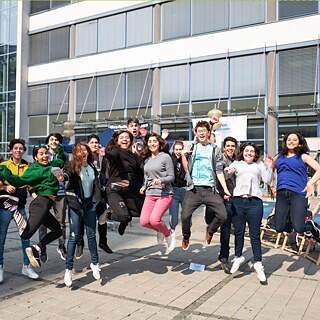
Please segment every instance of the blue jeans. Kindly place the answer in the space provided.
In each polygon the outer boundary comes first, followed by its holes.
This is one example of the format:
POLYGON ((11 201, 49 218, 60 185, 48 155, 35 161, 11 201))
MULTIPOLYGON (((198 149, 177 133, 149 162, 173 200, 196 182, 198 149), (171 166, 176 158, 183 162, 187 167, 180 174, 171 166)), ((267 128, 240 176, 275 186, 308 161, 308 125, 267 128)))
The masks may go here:
MULTIPOLYGON (((9 211, 4 209, 0 209, 0 265, 3 265, 4 261, 4 247, 8 229, 10 223, 13 217, 13 213, 9 211)), ((28 265, 31 263, 30 262, 26 254, 25 249, 30 246, 30 240, 25 240, 21 238, 22 249, 23 255, 23 261, 24 265, 28 265)), ((27 217, 25 209, 20 209, 19 211, 23 217, 27 220, 27 217)))
POLYGON ((175 229, 178 224, 179 210, 179 203, 182 207, 182 205, 186 192, 186 188, 184 187, 173 187, 173 200, 171 205, 169 208, 169 221, 170 227, 172 230, 176 230, 175 229))
POLYGON ((79 238, 80 233, 80 229, 81 219, 83 219, 86 230, 87 237, 88 241, 88 245, 91 256, 91 262, 96 265, 99 261, 96 238, 96 212, 94 207, 92 203, 92 197, 89 198, 85 199, 83 206, 83 215, 79 212, 69 207, 68 210, 69 221, 70 233, 68 242, 67 246, 67 250, 66 269, 72 270, 73 266, 75 250, 76 250, 76 245, 79 238))
POLYGON ((238 197, 234 197, 233 202, 235 209, 236 214, 233 217, 233 222, 235 233, 235 256, 238 257, 242 256, 242 254, 244 243, 244 238, 246 223, 248 223, 250 240, 255 262, 262 261, 262 254, 260 236, 260 230, 261 222, 263 214, 263 203, 261 199, 255 197, 247 198, 238 197))
POLYGON ((291 220, 293 228, 296 232, 301 233, 305 231, 304 227, 307 214, 308 200, 304 194, 300 194, 286 189, 281 189, 277 191, 275 210, 275 227, 277 232, 283 232, 285 229, 288 215, 290 215, 291 220))

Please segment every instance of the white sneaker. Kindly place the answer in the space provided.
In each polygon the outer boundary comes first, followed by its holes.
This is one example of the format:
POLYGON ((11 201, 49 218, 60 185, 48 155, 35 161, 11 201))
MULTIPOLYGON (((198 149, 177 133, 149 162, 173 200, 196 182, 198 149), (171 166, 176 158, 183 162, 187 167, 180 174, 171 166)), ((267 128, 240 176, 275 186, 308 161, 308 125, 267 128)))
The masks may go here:
POLYGON ((31 279, 38 279, 39 277, 39 276, 33 269, 30 265, 23 265, 22 268, 22 274, 30 278, 31 279))
POLYGON ((255 262, 254 264, 254 268, 257 274, 258 279, 262 282, 265 282, 266 281, 266 277, 264 272, 264 268, 261 262, 255 262))
POLYGON ((171 233, 167 238, 166 236, 166 241, 168 246, 167 251, 167 253, 169 253, 174 250, 175 246, 175 233, 172 229, 171 232, 171 233))
POLYGON ((0 283, 4 282, 3 281, 3 276, 4 274, 3 267, 4 266, 0 265, 0 283))
POLYGON ((157 232, 157 242, 158 244, 162 244, 164 240, 165 237, 163 233, 161 232, 157 232))
POLYGON ((231 274, 235 273, 244 262, 245 261, 245 257, 243 256, 239 256, 241 257, 236 257, 232 260, 233 262, 230 272, 231 274))
POLYGON ((71 287, 72 285, 72 270, 66 269, 65 271, 64 282, 67 287, 71 287))
POLYGON ((93 277, 97 280, 99 280, 101 278, 100 274, 101 268, 100 270, 99 264, 94 265, 92 262, 90 265, 90 269, 91 268, 93 273, 93 277))

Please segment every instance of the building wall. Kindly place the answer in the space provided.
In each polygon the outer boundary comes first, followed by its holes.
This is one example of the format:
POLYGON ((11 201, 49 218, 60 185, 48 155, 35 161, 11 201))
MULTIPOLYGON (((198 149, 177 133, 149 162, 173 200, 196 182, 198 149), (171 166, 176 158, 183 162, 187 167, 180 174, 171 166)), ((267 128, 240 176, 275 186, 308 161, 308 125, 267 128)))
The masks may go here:
POLYGON ((28 101, 29 124, 40 123, 37 127, 30 125, 29 134, 31 142, 41 139, 53 130, 63 132, 63 122, 67 120, 77 120, 76 136, 80 137, 94 131, 99 131, 112 122, 124 123, 129 116, 137 116, 142 120, 155 124, 154 129, 169 128, 172 138, 191 139, 190 121, 192 117, 202 117, 216 105, 226 114, 249 114, 248 140, 256 141, 267 151, 275 153, 277 146, 276 140, 288 130, 297 129, 307 136, 316 135, 317 129, 316 114, 313 109, 319 104, 319 78, 318 30, 315 26, 320 25, 319 1, 296 1, 295 8, 288 3, 260 0, 254 1, 216 1, 204 2, 194 1, 158 2, 146 1, 84 1, 30 16, 29 32, 30 54, 28 73, 29 96, 28 101))

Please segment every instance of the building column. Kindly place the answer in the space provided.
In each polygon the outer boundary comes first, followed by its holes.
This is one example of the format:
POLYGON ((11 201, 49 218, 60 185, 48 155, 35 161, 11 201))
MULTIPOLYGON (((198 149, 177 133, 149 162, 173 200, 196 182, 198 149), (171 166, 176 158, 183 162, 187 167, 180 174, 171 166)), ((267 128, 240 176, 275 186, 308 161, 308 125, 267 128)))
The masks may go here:
MULTIPOLYGON (((158 115, 160 115, 160 107, 161 109, 160 100, 160 70, 159 68, 155 68, 153 72, 154 72, 154 78, 153 76, 154 86, 153 91, 152 114, 153 118, 154 118, 158 115)), ((153 123, 153 131, 157 133, 160 133, 160 125, 155 123, 153 123)))
POLYGON ((267 110, 267 114, 266 123, 267 121, 266 132, 266 150, 267 154, 273 156, 277 153, 278 145, 278 120, 275 114, 269 111, 276 111, 276 103, 277 99, 276 92, 276 65, 275 61, 276 57, 276 52, 275 51, 267 53, 267 65, 268 81, 267 110))
POLYGON ((16 70, 16 95, 15 118, 15 137, 24 139, 24 140, 28 141, 29 135, 28 100, 28 73, 29 51, 29 37, 27 31, 29 28, 29 15, 30 1, 17 1, 18 5, 17 26, 17 47, 16 70), (27 121, 23 120, 27 118, 27 121))

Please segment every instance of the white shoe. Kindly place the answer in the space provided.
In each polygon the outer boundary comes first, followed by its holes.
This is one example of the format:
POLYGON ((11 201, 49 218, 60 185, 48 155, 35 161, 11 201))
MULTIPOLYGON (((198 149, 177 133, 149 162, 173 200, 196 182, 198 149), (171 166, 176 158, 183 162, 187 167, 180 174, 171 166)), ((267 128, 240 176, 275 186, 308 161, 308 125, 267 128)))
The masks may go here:
POLYGON ((262 282, 265 282, 266 281, 266 277, 264 272, 264 268, 261 262, 255 262, 254 264, 254 268, 257 274, 258 279, 262 282))
POLYGON ((38 279, 39 277, 39 276, 33 269, 30 265, 23 265, 22 270, 22 274, 30 278, 31 279, 38 279))
POLYGON ((236 257, 232 260, 233 262, 230 272, 232 274, 236 272, 236 270, 237 272, 239 268, 245 261, 245 257, 243 256, 239 256, 241 257, 236 257))
POLYGON ((3 267, 4 266, 0 265, 0 283, 4 282, 3 281, 3 276, 4 274, 3 267))
POLYGON ((72 285, 72 270, 66 269, 65 271, 64 282, 67 287, 71 287, 72 285))
POLYGON ((175 246, 175 233, 172 229, 171 232, 171 233, 167 238, 166 236, 166 241, 168 246, 167 251, 167 253, 169 253, 174 250, 175 246))
POLYGON ((157 232, 157 242, 158 244, 162 244, 164 240, 165 237, 163 233, 161 232, 157 232))
POLYGON ((91 270, 92 268, 93 273, 93 277, 97 280, 99 280, 101 278, 100 274, 101 268, 100 270, 99 264, 94 265, 92 262, 90 265, 91 270))

